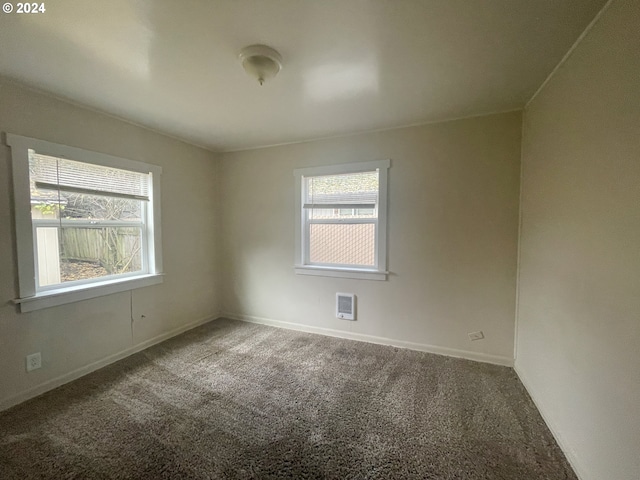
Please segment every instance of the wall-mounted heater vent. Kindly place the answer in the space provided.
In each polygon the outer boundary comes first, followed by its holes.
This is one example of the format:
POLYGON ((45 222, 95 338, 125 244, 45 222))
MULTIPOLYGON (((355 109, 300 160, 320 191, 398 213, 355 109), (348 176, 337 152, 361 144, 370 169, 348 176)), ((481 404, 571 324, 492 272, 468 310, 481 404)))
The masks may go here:
POLYGON ((355 294, 337 293, 336 296, 336 314, 337 318, 348 320, 356 320, 355 309, 355 294))

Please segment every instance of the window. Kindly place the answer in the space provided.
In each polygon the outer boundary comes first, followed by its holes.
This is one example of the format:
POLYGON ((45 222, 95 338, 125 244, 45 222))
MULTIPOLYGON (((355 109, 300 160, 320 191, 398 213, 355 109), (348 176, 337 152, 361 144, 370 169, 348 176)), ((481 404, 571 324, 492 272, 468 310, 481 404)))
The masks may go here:
POLYGON ((24 312, 62 304, 154 284, 161 283, 160 213, 159 208, 161 167, 25 137, 7 134, 7 143, 11 145, 15 203, 15 216, 18 256, 19 297, 16 301, 24 312))
POLYGON ((300 169, 294 171, 296 190, 296 248, 295 271, 299 274, 382 280, 386 280, 386 229, 387 207, 387 176, 390 160, 300 169))

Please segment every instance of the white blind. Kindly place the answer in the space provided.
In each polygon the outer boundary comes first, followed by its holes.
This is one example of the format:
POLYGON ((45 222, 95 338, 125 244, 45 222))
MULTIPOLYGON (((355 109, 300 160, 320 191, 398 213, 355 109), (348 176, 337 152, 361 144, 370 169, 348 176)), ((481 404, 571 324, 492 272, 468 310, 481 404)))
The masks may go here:
POLYGON ((373 208, 377 204, 379 187, 378 170, 375 171, 323 176, 305 177, 305 195, 304 208, 339 208, 343 206, 350 206, 354 208, 373 208))
POLYGON ((30 178, 36 188, 43 189, 53 189, 88 194, 113 196, 143 200, 149 200, 149 194, 150 174, 114 168, 44 155, 30 151, 29 162, 30 178))

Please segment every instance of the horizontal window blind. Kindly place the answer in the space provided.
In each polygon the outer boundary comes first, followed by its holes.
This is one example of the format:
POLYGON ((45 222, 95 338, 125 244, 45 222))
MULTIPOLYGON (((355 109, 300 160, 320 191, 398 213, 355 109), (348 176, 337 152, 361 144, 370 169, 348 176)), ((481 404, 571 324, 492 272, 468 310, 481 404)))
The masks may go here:
POLYGON ((303 207, 307 209, 322 208, 374 208, 378 201, 379 178, 377 169, 376 171, 321 176, 305 177, 305 197, 303 207))
POLYGON ((33 184, 37 189, 53 190, 136 199, 149 201, 150 195, 150 174, 114 168, 44 155, 30 151, 29 160, 30 177, 33 184))

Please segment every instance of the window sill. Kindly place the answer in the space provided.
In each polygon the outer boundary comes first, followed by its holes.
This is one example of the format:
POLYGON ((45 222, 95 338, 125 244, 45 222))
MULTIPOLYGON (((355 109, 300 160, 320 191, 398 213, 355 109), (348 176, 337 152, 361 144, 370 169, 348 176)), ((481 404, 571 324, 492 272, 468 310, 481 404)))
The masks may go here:
POLYGON ((370 280, 385 281, 387 278, 388 272, 375 270, 343 268, 337 267, 330 267, 306 265, 296 265, 294 268, 296 274, 301 275, 323 276, 332 277, 370 280))
POLYGON ((163 279, 163 274, 150 274, 131 278, 112 280, 85 285, 70 287, 65 287, 54 290, 39 293, 34 296, 16 299, 13 302, 20 305, 20 311, 23 313, 75 302, 144 287, 162 283, 163 279))

